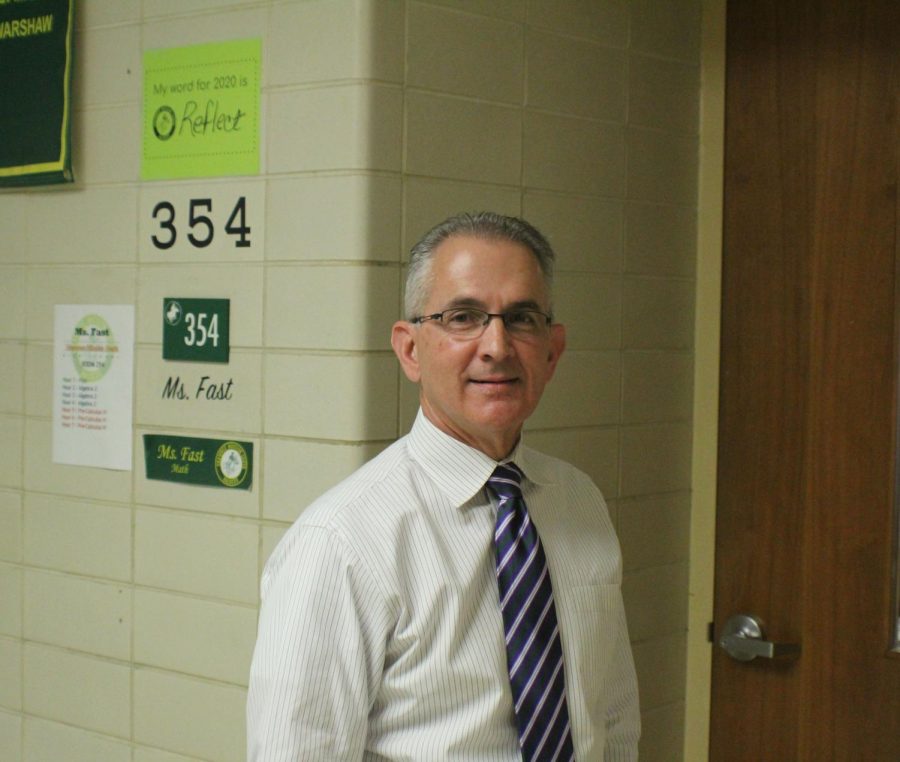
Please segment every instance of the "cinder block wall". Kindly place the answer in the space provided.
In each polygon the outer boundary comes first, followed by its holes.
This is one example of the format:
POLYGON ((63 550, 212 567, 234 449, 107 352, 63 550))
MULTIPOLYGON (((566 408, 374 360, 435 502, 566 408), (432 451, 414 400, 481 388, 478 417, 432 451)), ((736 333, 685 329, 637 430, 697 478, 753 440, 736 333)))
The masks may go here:
POLYGON ((547 232, 559 251, 558 314, 569 327, 569 350, 527 434, 530 443, 573 461, 593 476, 609 499, 626 555, 625 595, 640 677, 645 728, 642 761, 680 759, 682 743, 689 518, 700 0, 434 0, 309 0, 297 2, 221 0, 83 0, 78 8, 74 136, 78 184, 71 188, 0 193, 0 429, 5 451, 0 463, 0 759, 9 762, 89 760, 93 762, 236 762, 244 756, 243 704, 256 620, 258 572, 278 537, 309 500, 403 433, 416 411, 414 389, 401 378, 387 344, 390 324, 399 314, 405 250, 429 224, 456 210, 486 208, 527 216, 547 232), (246 37, 263 39, 262 172, 256 177, 140 183, 141 51, 246 37), (53 304, 112 303, 137 305, 134 470, 126 473, 51 463, 53 304), (232 361, 211 374, 234 379, 232 400, 180 406, 161 397, 162 383, 175 372, 193 380, 198 371, 161 361, 161 300, 170 295, 230 298, 232 361), (265 211, 254 232, 266 241, 252 253, 169 255, 146 247, 149 211, 158 199, 240 191, 265 211), (140 435, 149 432, 247 439, 256 446, 256 480, 250 493, 145 480, 140 435))

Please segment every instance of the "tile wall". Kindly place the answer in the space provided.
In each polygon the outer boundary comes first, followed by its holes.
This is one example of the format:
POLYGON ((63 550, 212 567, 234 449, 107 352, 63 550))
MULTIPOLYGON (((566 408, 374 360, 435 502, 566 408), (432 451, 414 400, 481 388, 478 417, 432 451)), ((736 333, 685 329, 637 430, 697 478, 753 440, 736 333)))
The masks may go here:
POLYGON ((258 573, 276 540, 305 504, 405 431, 416 410, 415 391, 399 374, 388 344, 389 325, 399 314, 404 252, 430 224, 457 210, 483 208, 524 215, 545 230, 559 251, 557 311, 569 328, 570 348, 528 431, 530 443, 573 461, 593 476, 609 499, 625 551, 627 608, 641 684, 645 732, 642 761, 682 758, 690 475, 699 73, 700 0, 304 0, 82 0, 79 4, 73 137, 77 182, 73 188, 0 193, 0 435, 5 444, 0 466, 0 758, 7 762, 236 762, 243 759, 246 681, 256 622, 258 573), (140 183, 141 51, 247 37, 263 39, 263 142, 259 177, 140 183), (118 303, 136 305, 134 470, 126 473, 51 463, 53 304, 118 303), (174 294, 231 299, 232 361, 217 372, 234 380, 233 400, 175 408, 159 391, 173 372, 194 383, 198 369, 161 361, 161 297, 174 294), (187 199, 198 191, 253 198, 260 245, 247 252, 168 256, 146 245, 150 209, 160 198, 187 199), (149 432, 247 439, 257 448, 256 482, 249 493, 184 486, 144 479, 140 436, 149 432))

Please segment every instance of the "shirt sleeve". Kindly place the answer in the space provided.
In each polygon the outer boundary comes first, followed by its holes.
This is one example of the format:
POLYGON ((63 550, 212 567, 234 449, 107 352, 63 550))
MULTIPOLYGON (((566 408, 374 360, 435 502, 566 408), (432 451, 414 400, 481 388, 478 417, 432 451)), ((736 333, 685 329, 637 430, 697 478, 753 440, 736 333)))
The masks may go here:
POLYGON ((607 732, 604 762, 636 762, 638 758, 638 745, 641 729, 637 680, 629 638, 624 608, 620 601, 618 609, 618 624, 614 654, 611 665, 611 673, 608 685, 610 692, 607 708, 607 732))
POLYGON ((379 685, 389 620, 384 596, 355 553, 331 531, 316 527, 294 527, 274 555, 263 576, 257 641, 251 666, 247 708, 248 762, 291 762, 326 759, 338 762, 362 759, 369 713, 379 685))

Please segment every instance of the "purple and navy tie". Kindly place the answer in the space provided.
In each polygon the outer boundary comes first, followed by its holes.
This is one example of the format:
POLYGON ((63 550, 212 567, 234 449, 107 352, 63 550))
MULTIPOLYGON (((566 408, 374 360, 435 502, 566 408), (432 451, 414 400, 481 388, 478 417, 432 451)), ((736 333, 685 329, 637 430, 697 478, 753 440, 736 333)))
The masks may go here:
POLYGON ((524 762, 570 762, 574 755, 566 698, 562 650, 548 566, 536 529, 530 519, 521 491, 522 472, 512 463, 498 466, 487 483, 498 499, 498 512, 495 533, 496 566, 501 611, 504 623, 507 658, 520 746, 524 762))

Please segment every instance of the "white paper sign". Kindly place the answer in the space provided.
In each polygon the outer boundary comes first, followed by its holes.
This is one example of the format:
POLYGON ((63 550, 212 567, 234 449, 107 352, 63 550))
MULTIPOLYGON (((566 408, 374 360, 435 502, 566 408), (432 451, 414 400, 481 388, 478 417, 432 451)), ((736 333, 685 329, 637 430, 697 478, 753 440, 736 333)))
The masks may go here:
POLYGON ((130 305, 56 305, 54 317, 54 364, 53 463, 130 470, 132 465, 132 401, 134 353, 134 307, 130 305))

